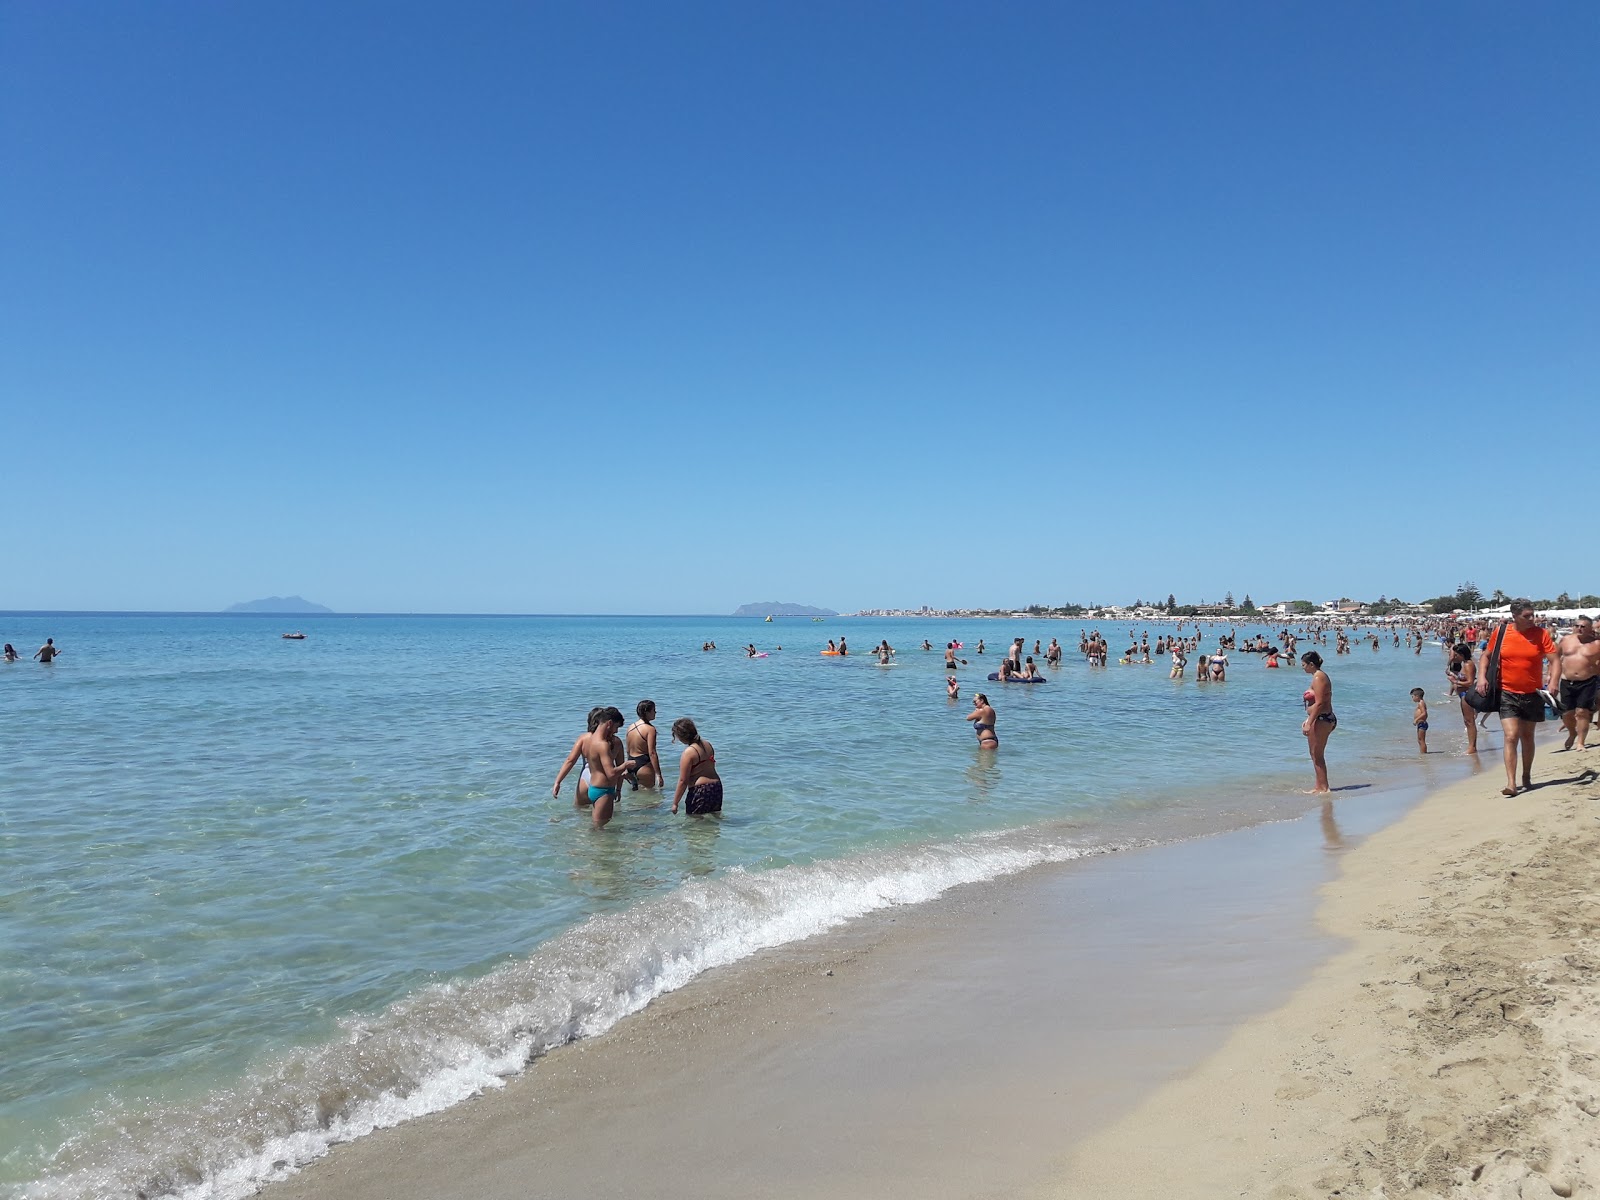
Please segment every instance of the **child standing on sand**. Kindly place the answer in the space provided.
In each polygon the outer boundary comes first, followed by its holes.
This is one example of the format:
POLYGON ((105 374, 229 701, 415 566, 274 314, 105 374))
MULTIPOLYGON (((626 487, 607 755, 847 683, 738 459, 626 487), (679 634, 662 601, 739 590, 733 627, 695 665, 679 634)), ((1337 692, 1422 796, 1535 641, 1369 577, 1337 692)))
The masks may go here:
POLYGON ((1424 698, 1425 692, 1421 687, 1411 689, 1410 695, 1415 704, 1413 719, 1419 751, 1422 755, 1427 753, 1426 734, 1429 727, 1427 706, 1424 698))

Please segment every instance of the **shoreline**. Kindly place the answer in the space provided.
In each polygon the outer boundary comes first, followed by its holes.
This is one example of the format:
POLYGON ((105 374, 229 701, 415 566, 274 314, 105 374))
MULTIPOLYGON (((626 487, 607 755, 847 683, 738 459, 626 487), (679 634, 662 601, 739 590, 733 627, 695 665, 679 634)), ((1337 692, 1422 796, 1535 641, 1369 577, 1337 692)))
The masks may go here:
POLYGON ((362 1200, 367 1197, 638 1195, 904 1197, 1030 1194, 1054 1179, 1061 1152, 1215 1052, 1241 1023, 1279 1006, 1337 947, 1314 923, 1316 884, 1330 877, 1351 841, 1386 826, 1418 802, 1422 788, 1354 791, 1343 815, 1328 810, 1188 840, 1035 868, 996 881, 965 885, 931 903, 884 910, 841 929, 714 970, 625 1019, 602 1036, 557 1048, 499 1087, 453 1108, 346 1143, 263 1193, 271 1200, 362 1200))

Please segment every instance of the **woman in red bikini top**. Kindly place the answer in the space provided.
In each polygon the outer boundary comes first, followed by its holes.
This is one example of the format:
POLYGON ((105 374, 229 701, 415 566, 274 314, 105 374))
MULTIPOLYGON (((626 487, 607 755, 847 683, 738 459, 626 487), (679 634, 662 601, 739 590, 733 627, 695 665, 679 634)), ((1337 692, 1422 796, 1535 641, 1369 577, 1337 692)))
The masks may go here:
POLYGON ((705 815, 721 812, 723 801, 722 782, 716 769, 714 747, 700 736, 694 721, 685 717, 675 721, 672 726, 673 739, 686 745, 680 760, 680 772, 672 804, 672 813, 677 813, 681 802, 687 797, 686 815, 705 815))

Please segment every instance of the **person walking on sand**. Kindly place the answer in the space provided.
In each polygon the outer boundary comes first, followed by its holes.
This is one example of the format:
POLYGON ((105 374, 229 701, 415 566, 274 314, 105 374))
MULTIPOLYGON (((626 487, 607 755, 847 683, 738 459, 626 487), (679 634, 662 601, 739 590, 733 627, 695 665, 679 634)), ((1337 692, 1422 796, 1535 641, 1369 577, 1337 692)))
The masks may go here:
POLYGON ((1424 689, 1419 687, 1411 690, 1410 696, 1414 703, 1413 724, 1415 729, 1419 752, 1425 756, 1428 752, 1426 742, 1426 734, 1429 728, 1428 713, 1424 689))
POLYGON ((680 759, 680 774, 672 802, 672 811, 675 815, 684 801, 686 815, 697 816, 720 813, 723 805, 722 782, 716 768, 714 747, 699 735, 696 725, 690 718, 684 717, 674 721, 671 730, 673 739, 686 745, 680 759))
POLYGON ((1592 618, 1582 614, 1577 620, 1574 630, 1561 639, 1559 646, 1561 680, 1560 684, 1561 720, 1568 733, 1564 749, 1588 750, 1587 738, 1597 706, 1597 691, 1600 687, 1600 639, 1596 635, 1592 618))
MULTIPOLYGON (((1508 782, 1501 793, 1509 798, 1532 786, 1531 769, 1535 751, 1534 737, 1536 725, 1544 721, 1545 699, 1539 694, 1543 681, 1543 664, 1549 659, 1548 691, 1557 693, 1561 676, 1561 657, 1548 630, 1535 623, 1532 603, 1521 598, 1511 604, 1512 622, 1502 625, 1491 640, 1489 655, 1499 646, 1501 701, 1499 709, 1504 735, 1503 759, 1508 782), (1520 790, 1517 775, 1518 749, 1522 755, 1520 790)), ((1481 673, 1476 686, 1483 693, 1487 684, 1481 673)))
POLYGON ((974 710, 964 719, 972 723, 980 749, 995 749, 1000 745, 995 730, 996 714, 985 694, 980 692, 973 695, 974 710))
POLYGON ((45 665, 52 663, 53 659, 62 652, 54 646, 53 638, 47 638, 46 643, 38 649, 32 657, 45 665))
POLYGON ((1311 678, 1311 685, 1302 696, 1306 714, 1301 730, 1308 740, 1308 748, 1314 769, 1315 783, 1313 794, 1325 794, 1330 792, 1325 755, 1327 740, 1337 726, 1337 718, 1333 711, 1331 681, 1323 669, 1323 660, 1316 651, 1307 651, 1301 657, 1302 668, 1311 678))

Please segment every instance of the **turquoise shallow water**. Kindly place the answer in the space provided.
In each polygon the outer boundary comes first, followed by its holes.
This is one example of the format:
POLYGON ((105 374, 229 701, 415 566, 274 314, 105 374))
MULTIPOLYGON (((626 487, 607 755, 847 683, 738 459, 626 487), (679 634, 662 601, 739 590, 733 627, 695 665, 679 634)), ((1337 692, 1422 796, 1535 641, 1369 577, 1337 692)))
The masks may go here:
MULTIPOLYGON (((5 616, 3 636, 27 653, 50 635, 65 649, 57 664, 0 666, 0 726, 9 734, 0 801, 0 1185, 27 1196, 241 1195, 349 1136, 451 1103, 497 1081, 555 1043, 595 1032, 709 966, 822 930, 873 908, 928 899, 951 885, 1141 840, 1170 838, 1303 811, 1309 772, 1298 727, 1303 676, 1237 653, 1225 686, 1169 682, 1164 664, 1090 671, 1076 655, 1079 622, 836 619, 823 624, 707 618, 5 616), (616 821, 601 831, 548 789, 591 704, 633 705, 656 698, 668 776, 677 774, 666 736, 673 717, 690 714, 716 747, 728 805, 719 819, 672 818, 658 793, 624 793, 616 821), (943 687, 942 655, 917 646, 964 640, 963 698, 979 683, 996 702, 1002 749, 984 756, 943 687), (1073 646, 1049 685, 1001 687, 980 682, 1014 633, 1073 646), (859 652, 885 636, 900 650, 895 667, 819 657, 820 645, 843 632, 859 652), (749 640, 772 657, 743 658, 749 640)), ((1335 785, 1416 776, 1408 688, 1443 695, 1440 650, 1398 651, 1387 644, 1330 662, 1341 726, 1330 750, 1335 785)), ((1456 747, 1460 722, 1437 705, 1435 746, 1456 747)))

